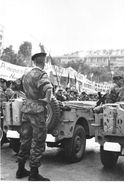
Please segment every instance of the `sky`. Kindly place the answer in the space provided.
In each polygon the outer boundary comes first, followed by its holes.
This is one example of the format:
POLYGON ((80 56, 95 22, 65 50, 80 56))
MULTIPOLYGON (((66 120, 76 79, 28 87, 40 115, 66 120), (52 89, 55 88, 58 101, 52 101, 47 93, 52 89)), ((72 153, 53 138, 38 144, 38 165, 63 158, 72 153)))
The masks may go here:
POLYGON ((124 49, 124 0, 0 0, 0 22, 4 27, 4 46, 8 46, 11 44, 16 51, 20 44, 24 41, 31 41, 34 50, 38 50, 40 48, 38 46, 40 42, 45 45, 48 52, 55 56, 73 52, 78 51, 86 50, 105 49, 124 49))

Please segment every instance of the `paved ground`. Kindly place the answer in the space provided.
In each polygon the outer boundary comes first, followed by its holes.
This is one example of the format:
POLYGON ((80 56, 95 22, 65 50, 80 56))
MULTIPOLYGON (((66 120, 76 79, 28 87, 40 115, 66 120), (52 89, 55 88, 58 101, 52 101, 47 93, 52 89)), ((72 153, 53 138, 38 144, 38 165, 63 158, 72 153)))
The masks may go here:
MULTIPOLYGON (((64 157, 64 153, 58 149, 54 148, 47 148, 43 158, 43 164, 40 168, 40 173, 54 181, 124 181, 124 157, 119 157, 118 163, 116 168, 112 170, 108 170, 104 169, 101 163, 99 156, 99 144, 95 142, 94 138, 92 139, 87 141, 85 157, 81 161, 77 163, 69 164, 66 161, 64 157)), ((1 150, 1 178, 2 180, 6 180, 17 181, 16 177, 15 179, 15 174, 17 169, 16 156, 14 152, 9 148, 9 144, 4 144, 1 150)), ((27 178, 24 178, 23 181, 27 181, 27 178)), ((28 160, 26 164, 26 165, 28 169, 28 160)))

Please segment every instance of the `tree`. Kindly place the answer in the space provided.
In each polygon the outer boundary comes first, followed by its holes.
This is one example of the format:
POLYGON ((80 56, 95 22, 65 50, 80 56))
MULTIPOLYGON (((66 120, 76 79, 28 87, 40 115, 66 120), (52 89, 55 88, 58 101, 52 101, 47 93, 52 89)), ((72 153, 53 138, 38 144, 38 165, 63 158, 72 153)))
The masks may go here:
POLYGON ((13 64, 17 64, 17 54, 14 52, 13 47, 11 44, 10 46, 5 48, 3 51, 1 56, 1 60, 5 61, 6 62, 12 63, 13 64))
POLYGON ((32 46, 33 45, 29 42, 26 41, 22 43, 19 48, 18 55, 18 65, 27 66, 31 66, 31 58, 32 46))
POLYGON ((2 53, 1 58, 1 60, 17 65, 22 66, 30 66, 32 65, 31 60, 31 58, 32 44, 29 42, 26 41, 22 43, 19 48, 18 53, 15 53, 14 49, 13 51, 13 47, 11 44, 10 46, 5 48, 2 53))

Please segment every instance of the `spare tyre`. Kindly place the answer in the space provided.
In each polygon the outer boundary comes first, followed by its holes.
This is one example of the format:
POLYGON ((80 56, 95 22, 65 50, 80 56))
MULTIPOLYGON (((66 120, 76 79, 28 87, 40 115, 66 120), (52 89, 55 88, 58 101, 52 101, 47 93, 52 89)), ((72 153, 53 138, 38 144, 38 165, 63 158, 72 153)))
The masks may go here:
POLYGON ((47 133, 52 133, 53 130, 56 129, 57 126, 60 120, 60 116, 61 112, 60 107, 60 102, 54 97, 52 97, 51 101, 47 106, 47 118, 46 122, 47 126, 47 131, 48 129, 47 133))

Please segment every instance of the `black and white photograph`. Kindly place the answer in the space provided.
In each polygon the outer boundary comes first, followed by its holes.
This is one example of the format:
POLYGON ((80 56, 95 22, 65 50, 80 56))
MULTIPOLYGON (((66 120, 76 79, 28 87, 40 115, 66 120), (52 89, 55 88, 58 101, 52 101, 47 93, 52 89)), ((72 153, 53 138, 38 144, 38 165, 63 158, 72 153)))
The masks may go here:
POLYGON ((47 182, 64 183, 78 184, 82 187, 86 184, 86 188, 90 189, 90 183, 95 183, 94 191, 101 191, 97 187, 96 183, 100 184, 112 183, 111 188, 118 182, 122 185, 124 178, 124 0, 0 0, 0 185, 10 181, 18 183, 37 182, 42 186, 41 181, 47 182))

